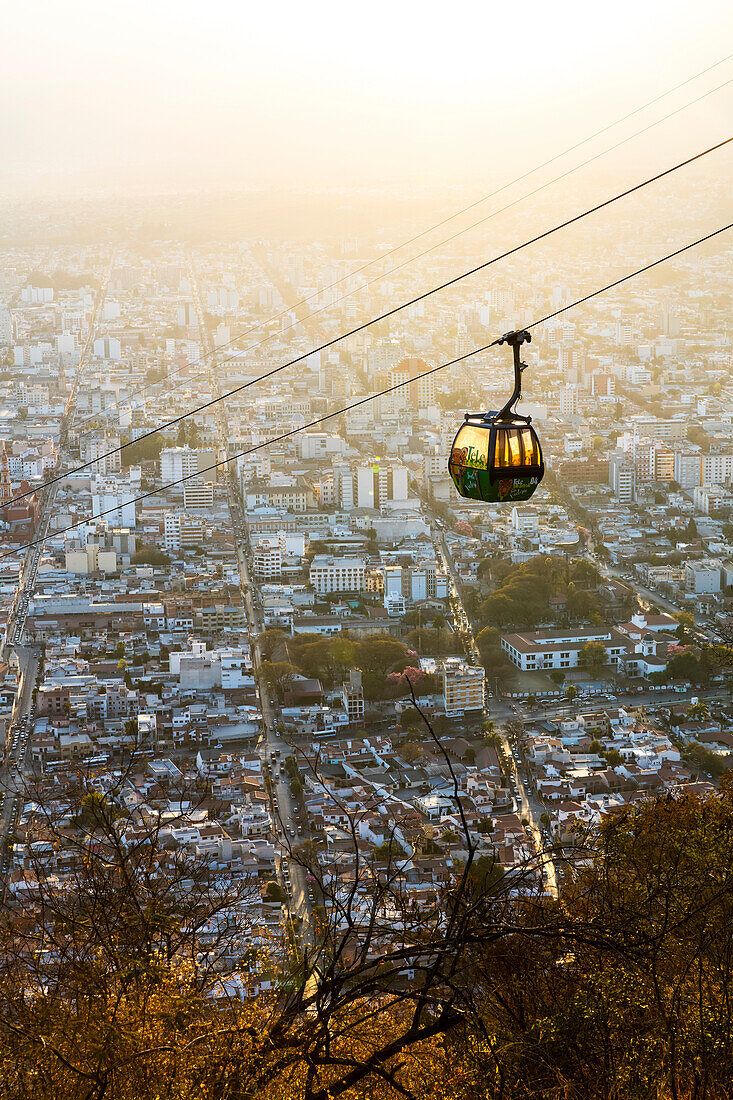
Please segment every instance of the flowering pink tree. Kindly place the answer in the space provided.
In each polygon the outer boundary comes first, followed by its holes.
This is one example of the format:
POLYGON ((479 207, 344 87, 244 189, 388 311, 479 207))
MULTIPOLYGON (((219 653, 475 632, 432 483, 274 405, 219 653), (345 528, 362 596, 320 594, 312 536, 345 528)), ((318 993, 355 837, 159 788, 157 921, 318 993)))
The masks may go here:
POLYGON ((409 686, 411 685, 415 694, 420 694, 428 679, 427 675, 421 668, 408 666, 401 672, 393 672, 387 675, 386 679, 391 692, 395 698, 409 694, 409 686))

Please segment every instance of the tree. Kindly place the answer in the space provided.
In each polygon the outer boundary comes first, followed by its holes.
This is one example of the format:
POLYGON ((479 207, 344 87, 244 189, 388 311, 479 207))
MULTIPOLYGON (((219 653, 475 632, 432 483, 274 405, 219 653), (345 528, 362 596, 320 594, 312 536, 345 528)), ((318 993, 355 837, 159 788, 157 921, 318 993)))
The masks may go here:
POLYGON ((699 700, 698 702, 690 706, 687 711, 687 718, 695 721, 704 722, 710 719, 710 708, 703 700, 699 700))
POLYGON ((121 461, 123 466, 139 465, 145 461, 157 461, 163 448, 171 445, 171 440, 157 433, 136 441, 124 443, 121 452, 121 461))
MULTIPOLYGON (((725 775, 711 797, 681 794, 627 805, 555 848, 526 856, 507 874, 495 855, 478 852, 473 839, 493 831, 489 817, 470 827, 457 794, 451 825, 441 838, 462 846, 439 890, 423 892, 418 904, 405 880, 406 855, 395 836, 386 837, 378 860, 363 851, 358 814, 344 811, 344 837, 351 837, 350 878, 344 886, 343 864, 314 842, 294 847, 289 858, 303 867, 318 899, 309 921, 313 944, 299 941, 297 923, 289 915, 286 937, 265 941, 259 916, 253 928, 245 915, 263 892, 259 876, 243 883, 222 875, 218 861, 162 839, 168 811, 112 809, 127 780, 102 795, 87 788, 80 771, 80 789, 62 800, 55 790, 46 811, 36 797, 24 851, 34 889, 0 899, 0 1074, 8 1100, 154 1100, 161 1097, 215 1097, 219 1100, 398 1100, 534 1100, 538 1097, 725 1100, 733 1074, 733 956, 730 943, 733 870, 733 785, 725 775), (562 904, 547 896, 541 873, 546 858, 562 859, 569 852, 562 904), (64 853, 56 875, 44 874, 40 846, 64 853), (256 990, 263 978, 277 987, 271 993, 256 990)), ((426 732, 456 792, 459 781, 429 724, 426 732)), ((202 801, 184 787, 162 805, 202 801)), ((280 901, 276 882, 263 895, 280 901)))
POLYGON ((130 560, 133 565, 149 565, 155 568, 162 568, 168 566, 171 560, 169 556, 162 551, 155 547, 149 546, 143 546, 132 555, 130 560))
POLYGON ((265 660, 260 664, 260 671, 265 683, 271 691, 277 689, 281 694, 291 686, 294 677, 298 674, 298 670, 289 662, 272 662, 265 660))
POLYGON ((517 719, 509 718, 504 725, 504 731, 507 738, 511 743, 516 744, 521 743, 524 737, 525 732, 524 723, 517 719))
POLYGON ((678 623, 675 634, 682 644, 693 637, 696 629, 696 625, 694 617, 690 612, 684 611, 675 614, 674 617, 678 623))
POLYGON ((280 885, 275 880, 271 880, 266 883, 264 894, 264 899, 269 902, 281 903, 286 900, 286 896, 280 885))
POLYGON ((607 655, 605 647, 601 642, 595 641, 588 641, 582 648, 579 655, 580 664, 588 670, 591 676, 598 677, 607 663, 607 655))
POLYGON ((566 604, 566 609, 568 614, 571 619, 580 619, 588 621, 593 616, 598 616, 600 613, 600 605, 596 596, 589 592, 579 589, 568 593, 566 604))
POLYGON ((578 690, 573 684, 569 684, 565 690, 565 695, 569 702, 574 701, 578 694, 578 690))
POLYGON ((561 687, 565 679, 565 673, 557 669, 553 669, 549 674, 551 680, 556 686, 561 687))

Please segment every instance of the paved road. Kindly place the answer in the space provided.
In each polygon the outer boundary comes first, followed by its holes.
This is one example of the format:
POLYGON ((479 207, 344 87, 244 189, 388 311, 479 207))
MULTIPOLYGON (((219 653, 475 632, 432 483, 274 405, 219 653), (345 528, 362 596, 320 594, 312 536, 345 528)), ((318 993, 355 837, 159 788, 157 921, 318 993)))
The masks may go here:
MULTIPOLYGON (((475 664, 480 661, 472 626, 461 599, 459 581, 450 556, 442 529, 435 524, 431 524, 432 537, 439 558, 449 578, 450 586, 450 604, 457 630, 462 633, 468 659, 475 664)), ((519 800, 521 817, 527 820, 538 851, 542 851, 544 847, 540 818, 545 806, 530 796, 506 735, 499 729, 504 754, 509 762, 510 772, 516 785, 519 800)), ((485 716, 501 721, 515 715, 513 706, 498 698, 486 703, 484 710, 485 716)), ((549 855, 543 855, 543 868, 545 887, 552 896, 557 897, 557 881, 554 865, 549 855)))
POLYGON ((15 829, 22 805, 23 774, 26 766, 28 747, 32 724, 32 711, 33 693, 38 673, 40 650, 30 646, 15 646, 20 668, 19 690, 14 708, 6 755, 0 773, 0 835, 2 839, 0 850, 0 868, 1 890, 5 891, 10 863, 10 855, 6 842, 15 829))
MULTIPOLYGON (((11 647, 16 653, 20 668, 19 692, 8 737, 9 747, 0 775, 0 787, 4 792, 0 806, 0 869, 4 891, 10 862, 6 841, 16 825, 21 806, 18 791, 22 788, 31 728, 32 694, 37 675, 40 650, 24 645, 26 620, 36 584, 38 569, 43 553, 43 544, 27 548, 17 590, 7 621, 5 651, 11 647)), ((91 320, 60 426, 60 452, 58 469, 64 466, 63 451, 67 444, 74 413, 76 395, 82 383, 95 338, 114 260, 114 252, 96 294, 91 320)), ((58 485, 48 485, 42 492, 39 516, 34 533, 35 538, 42 538, 48 533, 58 485)))
MULTIPOLYGON (((289 857, 291 848, 306 838, 304 833, 298 833, 298 820, 288 778, 282 763, 290 751, 290 747, 280 736, 278 730, 278 710, 261 676, 263 657, 259 638, 265 628, 257 590, 250 571, 251 547, 242 498, 233 467, 229 464, 225 468, 227 499, 240 580, 240 589, 250 636, 252 657, 257 683, 264 730, 259 749, 264 775, 271 774, 275 812, 274 825, 280 853, 280 884, 290 896, 289 912, 301 920, 301 940, 304 947, 313 945, 310 905, 305 870, 289 857)), ((218 357, 211 333, 204 324, 204 309, 197 277, 190 259, 187 266, 194 304, 199 319, 209 364, 209 379, 213 396, 220 396, 218 357)), ((226 418, 225 402, 214 406, 218 438, 219 461, 226 459, 231 436, 226 418)))

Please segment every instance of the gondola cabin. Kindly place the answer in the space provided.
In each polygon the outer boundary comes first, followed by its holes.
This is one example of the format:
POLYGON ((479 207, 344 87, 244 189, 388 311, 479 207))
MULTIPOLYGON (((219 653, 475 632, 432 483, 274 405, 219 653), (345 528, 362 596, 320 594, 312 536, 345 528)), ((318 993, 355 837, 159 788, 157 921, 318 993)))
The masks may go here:
POLYGON ((512 395, 501 411, 466 415, 455 436, 448 463, 449 472, 459 494, 465 498, 487 502, 522 502, 530 499, 545 474, 540 442, 531 424, 531 418, 519 415, 514 408, 521 395, 521 375, 526 365, 520 362, 520 346, 532 339, 528 330, 518 330, 505 335, 498 343, 506 343, 513 348, 515 385, 512 395))
POLYGON ((496 414, 467 414, 464 424, 459 428, 454 440, 449 461, 449 472, 458 492, 464 497, 486 502, 523 502, 530 498, 538 486, 544 474, 544 466, 539 439, 527 419, 495 420, 496 414))

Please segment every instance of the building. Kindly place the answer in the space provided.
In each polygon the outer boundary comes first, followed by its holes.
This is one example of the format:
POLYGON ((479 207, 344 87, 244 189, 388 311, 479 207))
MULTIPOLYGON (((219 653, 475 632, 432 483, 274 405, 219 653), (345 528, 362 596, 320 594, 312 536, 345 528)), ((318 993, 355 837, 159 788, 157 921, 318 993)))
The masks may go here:
POLYGON ((559 393, 559 411, 561 416, 568 416, 575 415, 578 411, 578 390, 576 386, 564 386, 559 393))
POLYGON ((468 665, 459 658, 447 658, 443 665, 443 699, 445 714, 450 717, 459 717, 467 711, 483 710, 485 694, 485 673, 482 666, 475 667, 468 665))
POLYGON ((65 551, 65 568, 67 572, 75 574, 86 575, 97 572, 108 574, 117 572, 117 552, 113 549, 106 549, 93 542, 89 542, 86 547, 70 548, 65 551))
POLYGON ((366 563, 364 559, 354 556, 347 556, 339 557, 327 555, 316 555, 311 562, 310 571, 310 583, 318 595, 323 595, 341 592, 359 592, 365 590, 365 581, 366 563))
POLYGON ((383 600, 385 606, 391 614, 403 614, 406 603, 417 603, 432 599, 443 599, 447 597, 448 591, 447 576, 438 567, 437 562, 433 559, 421 559, 416 562, 404 565, 389 564, 381 566, 383 600))
POLYGON ((355 506, 362 509, 378 509, 388 502, 405 502, 408 498, 408 470, 402 466, 385 466, 375 463, 374 465, 356 468, 355 477, 355 506))
POLYGON ((636 486, 636 469, 625 453, 616 451, 611 457, 609 465, 609 485, 620 503, 629 503, 634 501, 636 486))
POLYGON ((560 669, 564 670, 576 667, 580 664, 580 653, 587 642, 598 641, 604 646, 609 664, 615 665, 626 646, 626 640, 614 628, 602 627, 591 627, 568 631, 552 631, 526 632, 503 635, 501 641, 502 648, 515 666, 524 671, 560 669))
POLYGON ((349 680, 342 684, 342 699, 348 716, 349 724, 354 724, 364 720, 365 706, 362 684, 362 670, 352 669, 349 674, 349 680))
POLYGON ((340 455, 344 453, 346 446, 345 442, 339 434, 329 433, 319 433, 312 432, 301 434, 298 438, 298 447, 302 460, 327 459, 334 455, 340 455))
POLYGON ((111 337, 103 337, 94 341, 93 350, 96 357, 112 361, 119 361, 121 357, 121 345, 118 339, 111 337))
POLYGON ((212 482, 206 482, 199 478, 195 478, 190 481, 184 482, 183 489, 183 500, 184 508, 199 509, 205 509, 209 510, 213 507, 214 497, 214 486, 212 482))
POLYGON ((700 455, 700 484, 707 485, 718 485, 729 482, 733 476, 733 453, 711 453, 700 455))
POLYGON ((165 448, 160 452, 160 464, 161 478, 164 484, 179 480, 199 472, 199 459, 198 452, 188 446, 165 448))
POLYGON ((637 429, 640 437, 662 441, 683 440, 688 426, 688 421, 684 419, 663 419, 652 416, 641 415, 633 418, 633 424, 637 429))
POLYGON ((193 516, 183 512, 167 512, 164 516, 164 546, 167 553, 175 553, 183 549, 191 549, 204 545, 204 520, 198 516, 193 516))
POLYGON ((729 490, 720 485, 706 485, 694 487, 693 494, 693 501, 697 509, 707 515, 722 511, 730 512, 733 507, 733 496, 729 490))
POLYGON ((253 549, 253 566, 254 574, 257 579, 267 580, 276 579, 282 575, 282 548, 279 540, 275 541, 263 539, 256 543, 253 549))
POLYGON ((104 433, 94 433, 83 440, 80 448, 82 463, 96 462, 92 471, 98 475, 104 476, 119 472, 121 468, 120 441, 119 437, 109 437, 104 433))
POLYGON ((512 530, 518 534, 537 534, 539 530, 539 514, 535 508, 514 506, 511 513, 511 520, 512 530))
POLYGON ((396 395, 404 395, 404 399, 411 409, 426 410, 435 404, 435 376, 416 377, 429 371, 430 367, 424 359, 416 357, 407 357, 402 359, 390 373, 390 386, 402 385, 402 389, 396 391, 396 395))
POLYGON ((713 560, 691 562, 685 563, 685 588, 687 592, 699 594, 718 594, 721 590, 721 563, 713 560))
POLYGON ((245 500, 247 510, 251 511, 258 508, 273 508, 285 511, 301 513, 307 511, 309 503, 307 486, 300 484, 277 484, 272 482, 267 485, 252 484, 247 490, 245 500))

